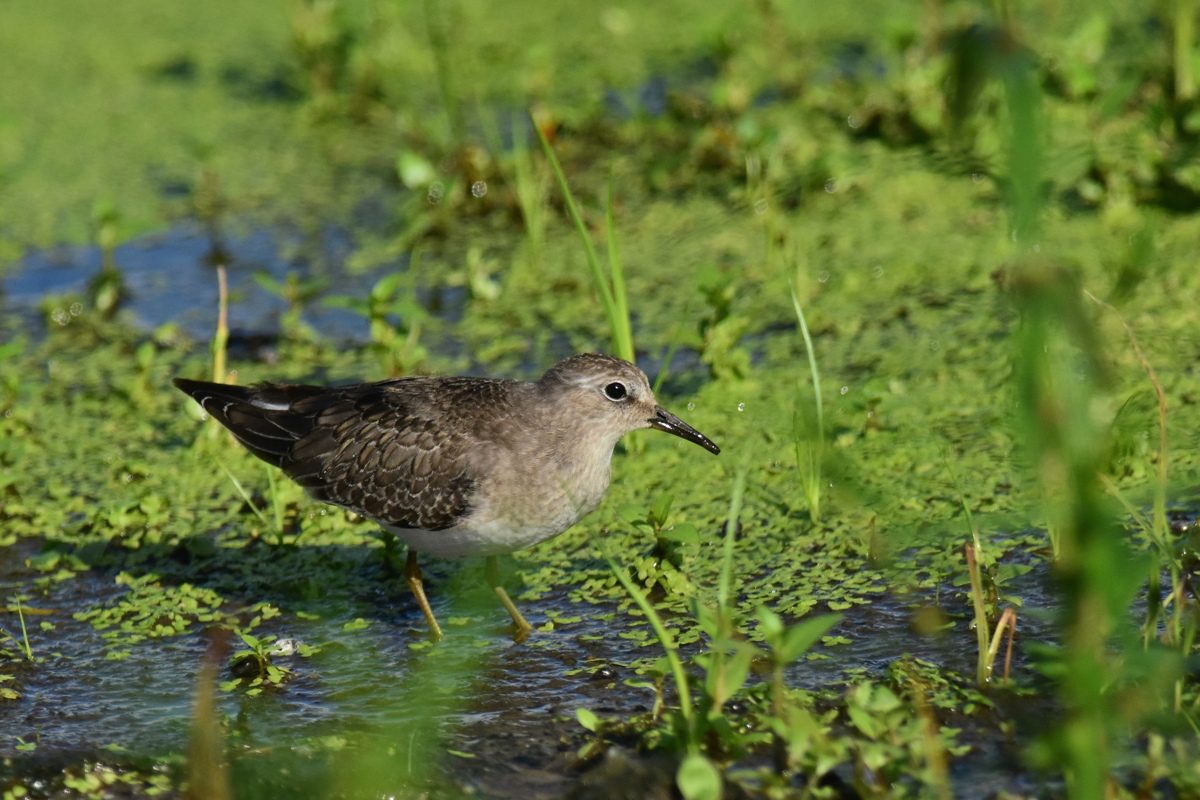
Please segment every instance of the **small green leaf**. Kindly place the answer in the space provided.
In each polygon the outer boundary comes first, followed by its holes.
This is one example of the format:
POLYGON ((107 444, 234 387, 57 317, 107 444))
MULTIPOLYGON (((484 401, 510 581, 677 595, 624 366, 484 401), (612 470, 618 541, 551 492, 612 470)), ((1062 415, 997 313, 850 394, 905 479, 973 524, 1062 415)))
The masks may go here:
POLYGON ((778 646, 778 640, 782 635, 784 630, 784 626, 781 618, 771 609, 766 606, 759 606, 756 611, 759 620, 764 639, 774 647, 778 646))
POLYGON ((784 635, 782 645, 777 655, 782 663, 789 663, 797 658, 807 650, 824 635, 826 631, 843 620, 841 614, 830 614, 817 617, 803 621, 788 629, 784 635))
POLYGON ((722 795, 722 782, 720 774, 715 765, 705 757, 697 753, 693 753, 685 757, 677 772, 676 781, 684 800, 719 800, 722 795))
POLYGON ((277 296, 282 294, 282 284, 265 271, 255 272, 252 278, 262 288, 268 292, 277 296))
POLYGON ((651 512, 651 520, 655 528, 661 528, 665 523, 670 511, 673 501, 673 495, 668 494, 660 497, 655 503, 651 512))
POLYGON ((714 641, 721 638, 720 623, 717 611, 710 607, 697 602, 694 608, 694 614, 698 623, 703 631, 714 641))
POLYGON ((618 510, 618 516, 625 521, 638 527, 648 527, 647 516, 645 509, 635 505, 623 505, 618 510))
POLYGON ((582 707, 576 709, 576 720, 586 729, 594 732, 598 729, 600 722, 599 718, 590 710, 582 707))
POLYGON ((680 523, 660 531, 658 537, 661 539, 690 544, 700 544, 700 537, 696 527, 688 523, 680 523))
POLYGON ((726 684, 725 689, 727 696, 732 696, 743 686, 748 677, 755 650, 750 646, 743 645, 738 647, 737 651, 733 657, 729 659, 726 665, 725 680, 726 684))

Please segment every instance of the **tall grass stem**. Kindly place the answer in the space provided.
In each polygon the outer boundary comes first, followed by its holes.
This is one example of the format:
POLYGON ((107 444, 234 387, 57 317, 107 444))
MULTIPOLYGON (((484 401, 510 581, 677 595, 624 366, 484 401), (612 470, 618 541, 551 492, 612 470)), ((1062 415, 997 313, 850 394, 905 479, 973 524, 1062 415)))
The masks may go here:
MULTIPOLYGON (((631 362, 635 359, 627 309, 623 314, 621 309, 625 305, 623 276, 620 272, 620 262, 610 263, 610 279, 604 276, 595 248, 561 166, 552 148, 531 112, 530 120, 554 173, 569 214, 579 235, 593 280, 601 299, 610 328, 614 354, 631 362), (619 304, 614 288, 619 283, 621 299, 619 304)), ((615 235, 611 233, 613 227, 610 221, 610 256, 615 247, 615 235)), ((611 220, 611 182, 610 189, 608 215, 611 220)))

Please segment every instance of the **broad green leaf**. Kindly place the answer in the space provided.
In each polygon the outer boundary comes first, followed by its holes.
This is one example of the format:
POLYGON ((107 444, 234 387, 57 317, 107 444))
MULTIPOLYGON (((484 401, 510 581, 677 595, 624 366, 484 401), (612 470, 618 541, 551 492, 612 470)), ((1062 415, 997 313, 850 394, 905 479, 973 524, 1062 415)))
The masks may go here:
POLYGON ((673 495, 667 494, 660 497, 654 504, 651 514, 655 527, 660 527, 665 524, 668 515, 673 502, 673 495))
POLYGON ((780 649, 776 656, 784 664, 792 662, 812 646, 828 630, 842 620, 842 614, 829 614, 802 621, 785 632, 780 649))
POLYGON ((659 538, 666 540, 690 544, 700 544, 700 539, 699 534, 695 526, 688 523, 680 523, 660 531, 659 538))
POLYGON ((722 782, 720 773, 712 762, 698 753, 693 753, 685 757, 677 772, 676 781, 684 800, 719 800, 722 796, 722 782))
POLYGON ((577 721, 586 729, 594 732, 599 728, 600 721, 596 714, 589 709, 580 707, 576 709, 576 715, 577 721))
POLYGON ((774 611, 763 604, 758 607, 756 612, 764 638, 772 648, 778 648, 779 640, 783 633, 784 627, 782 620, 774 611))
POLYGON ((752 646, 741 645, 733 656, 727 661, 725 679, 727 696, 733 696, 744 684, 748 677, 755 650, 752 646))

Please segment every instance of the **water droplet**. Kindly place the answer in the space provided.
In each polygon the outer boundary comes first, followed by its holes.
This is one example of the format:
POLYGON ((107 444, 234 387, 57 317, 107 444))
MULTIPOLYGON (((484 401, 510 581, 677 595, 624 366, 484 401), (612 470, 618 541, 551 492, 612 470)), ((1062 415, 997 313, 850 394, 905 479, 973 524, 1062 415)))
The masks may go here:
POLYGON ((764 214, 768 210, 769 206, 767 199, 760 199, 755 203, 754 210, 756 214, 760 215, 764 214))
POLYGON ((471 187, 471 193, 474 197, 479 198, 483 197, 487 191, 487 185, 485 181, 475 181, 471 187))
POLYGON ((983 182, 983 175, 980 173, 972 173, 971 178, 973 182, 977 184, 983 182))
POLYGON ((819 283, 826 283, 829 279, 830 275, 827 271, 821 271, 818 276, 819 283))
POLYGON ((693 403, 688 403, 687 408, 690 412, 691 411, 695 409, 695 404, 693 403))
POLYGON ((883 268, 881 265, 877 265, 873 268, 872 273, 873 277, 878 278, 882 276, 883 272, 883 268))
POLYGON ((64 309, 60 308, 56 308, 52 311, 51 316, 52 320, 61 326, 65 326, 70 320, 69 313, 64 309))
POLYGON ((69 312, 71 316, 79 316, 83 309, 82 303, 76 302, 71 304, 69 308, 69 312))
POLYGON ((832 179, 827 180, 824 186, 826 192, 831 194, 836 192, 838 187, 837 182, 832 179))
POLYGON ((442 199, 444 191, 444 186, 440 181, 436 181, 430 185, 427 197, 428 203, 436 205, 442 199))
POLYGON ((857 115, 853 113, 847 117, 847 122, 848 126, 852 129, 856 129, 860 127, 861 121, 857 115))
POLYGON ((124 482, 129 483, 131 483, 133 479, 133 475, 126 474, 124 477, 124 482))
POLYGON ((7 418, 11 418, 13 414, 13 410, 10 408, 5 411, 5 417, 7 418))
POLYGON ((321 509, 319 513, 323 516, 326 515, 326 511, 325 509, 321 509))
POLYGON ((745 403, 739 403, 737 407, 738 412, 744 411, 745 405, 745 403))
POLYGON ((848 390, 848 386, 842 386, 840 392, 843 395, 847 394, 848 390))

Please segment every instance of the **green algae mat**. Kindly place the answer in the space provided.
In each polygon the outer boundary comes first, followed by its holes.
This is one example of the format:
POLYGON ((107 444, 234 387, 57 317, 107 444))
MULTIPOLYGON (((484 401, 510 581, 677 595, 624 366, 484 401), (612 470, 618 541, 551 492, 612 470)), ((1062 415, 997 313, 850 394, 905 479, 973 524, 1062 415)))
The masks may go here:
POLYGON ((0 797, 536 797, 1016 797, 1200 797, 1200 684, 1196 683, 1196 520, 1200 481, 1200 191, 1194 5, 859 5, 852 13, 803 4, 505 7, 462 1, 447 4, 315 3, 157 10, 13 3, 0 34, 0 548, 0 797), (475 560, 423 563, 445 641, 434 645, 403 579, 404 548, 364 518, 310 501, 171 387, 172 377, 341 383, 408 374, 469 374, 530 379, 572 352, 617 350, 622 320, 605 317, 605 293, 624 298, 635 352, 664 405, 721 445, 719 458, 652 431, 627 437, 613 458, 613 484, 599 509, 559 538, 501 560, 502 581, 536 630, 517 646, 475 560), (217 283, 228 278, 230 315, 250 326, 218 336, 217 283), (125 269, 139 250, 162 255, 163 268, 125 269), (541 131, 563 168, 565 195, 535 134, 541 131), (324 328, 334 310, 357 325, 324 328), (593 274, 579 230, 599 256, 593 274), (181 309, 163 325, 155 305, 181 309))

